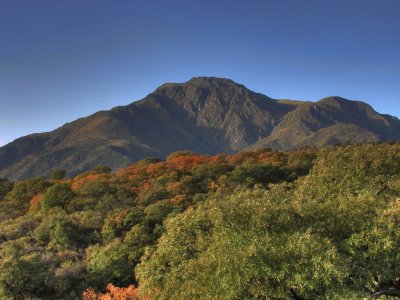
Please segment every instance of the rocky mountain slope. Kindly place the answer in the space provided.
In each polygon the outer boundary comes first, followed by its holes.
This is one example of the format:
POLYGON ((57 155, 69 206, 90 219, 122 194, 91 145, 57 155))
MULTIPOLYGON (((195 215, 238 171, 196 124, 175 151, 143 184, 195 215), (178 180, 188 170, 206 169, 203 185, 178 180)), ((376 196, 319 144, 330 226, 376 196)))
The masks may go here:
POLYGON ((397 140, 400 139, 400 120, 394 117, 377 113, 366 103, 335 97, 326 98, 316 102, 307 102, 284 100, 275 100, 261 94, 251 91, 244 86, 227 79, 208 77, 196 77, 185 83, 170 83, 162 85, 143 99, 126 106, 116 107, 108 111, 102 111, 67 124, 51 132, 26 136, 0 148, 0 177, 18 179, 46 175, 53 169, 58 168, 67 170, 69 175, 81 172, 100 164, 108 165, 115 169, 146 157, 164 157, 177 150, 189 150, 202 154, 229 153, 254 147, 269 147, 281 150, 290 149, 307 145, 325 145, 334 143, 397 140))

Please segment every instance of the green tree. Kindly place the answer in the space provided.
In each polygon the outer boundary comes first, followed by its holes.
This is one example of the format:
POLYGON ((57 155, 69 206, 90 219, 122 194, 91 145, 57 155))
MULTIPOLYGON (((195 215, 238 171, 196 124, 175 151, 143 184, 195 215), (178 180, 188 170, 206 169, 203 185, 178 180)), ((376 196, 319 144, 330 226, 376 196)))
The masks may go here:
POLYGON ((134 264, 129 259, 129 250, 126 245, 124 245, 121 239, 115 239, 104 246, 96 245, 89 247, 86 252, 87 256, 86 259, 88 276, 88 280, 92 287, 94 287, 100 290, 104 289, 108 283, 112 283, 118 286, 126 286, 132 283, 134 264))
POLYGON ((299 297, 316 298, 321 294, 335 296, 347 271, 346 265, 334 245, 328 239, 300 226, 301 220, 295 207, 291 207, 289 203, 281 204, 287 196, 285 188, 279 188, 270 193, 259 190, 251 192, 244 192, 222 199, 211 199, 197 208, 167 221, 166 232, 161 238, 155 251, 137 267, 137 275, 142 289, 158 299, 204 298, 221 299, 241 299, 265 297, 280 298, 288 298, 295 294, 299 297))
POLYGON ((30 247, 24 239, 8 242, 2 245, 0 251, 0 299, 31 299, 44 296, 46 292, 46 285, 44 284, 48 275, 46 268, 46 264, 42 261, 41 254, 37 252, 30 250, 30 247))
POLYGON ((64 179, 66 175, 66 171, 61 169, 55 169, 51 171, 50 178, 53 180, 59 180, 64 179))
POLYGON ((11 191, 13 187, 13 183, 8 180, 9 179, 4 178, 0 178, 0 202, 5 197, 7 193, 11 191))
POLYGON ((65 183, 57 183, 48 189, 41 202, 41 206, 43 211, 45 212, 51 208, 56 207, 60 207, 64 209, 65 207, 68 203, 75 195, 75 194, 72 190, 69 184, 65 183))

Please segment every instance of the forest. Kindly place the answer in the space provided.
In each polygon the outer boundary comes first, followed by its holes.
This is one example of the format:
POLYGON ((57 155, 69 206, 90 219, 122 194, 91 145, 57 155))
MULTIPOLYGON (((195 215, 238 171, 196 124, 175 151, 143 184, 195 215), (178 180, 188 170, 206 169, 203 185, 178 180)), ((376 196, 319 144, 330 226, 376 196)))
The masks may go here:
POLYGON ((65 170, 53 170, 50 178, 42 177, 14 182, 0 178, 0 299, 76 299, 95 300, 118 299, 343 299, 400 299, 400 143, 371 143, 317 148, 305 148, 284 152, 262 149, 231 154, 200 155, 187 151, 174 152, 164 160, 148 158, 114 172, 107 166, 98 166, 73 178, 65 178, 65 170))

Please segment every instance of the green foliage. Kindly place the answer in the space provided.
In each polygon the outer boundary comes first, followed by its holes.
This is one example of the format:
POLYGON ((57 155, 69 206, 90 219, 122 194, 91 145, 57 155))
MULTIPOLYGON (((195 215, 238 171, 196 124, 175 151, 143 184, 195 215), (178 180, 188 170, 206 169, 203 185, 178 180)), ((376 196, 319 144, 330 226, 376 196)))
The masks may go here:
POLYGON ((6 187, 6 190, 9 190, 5 197, 0 203, 0 221, 15 218, 19 216, 24 215, 27 211, 29 207, 30 201, 33 197, 42 193, 46 191, 46 190, 51 184, 43 178, 39 178, 31 179, 14 183, 10 185, 7 181, 3 181, 6 187), (10 186, 13 188, 9 191, 10 186))
MULTIPOLYGON (((375 295, 399 293, 398 281, 400 261, 398 252, 400 240, 399 230, 400 158, 398 145, 361 145, 321 150, 311 174, 293 185, 283 184, 270 186, 270 190, 239 190, 223 198, 211 198, 197 207, 167 221, 165 231, 156 246, 146 253, 136 271, 143 294, 151 294, 154 299, 204 298, 209 299, 258 299, 263 298, 294 299, 360 299, 375 295)), ((248 175, 250 170, 239 167, 240 174, 248 175)), ((260 168, 250 169, 258 178, 260 168)))
POLYGON ((116 209, 110 212, 107 216, 104 222, 102 229, 102 235, 105 240, 110 240, 123 235, 135 225, 140 224, 144 219, 145 215, 143 207, 138 206, 138 207, 126 209, 116 209))
POLYGON ((40 223, 40 219, 36 216, 28 215, 26 216, 21 216, 14 219, 10 219, 0 223, 1 235, 0 239, 4 241, 11 240, 15 240, 31 234, 34 230, 40 223))
POLYGON ((169 221, 166 225, 166 232, 161 238, 154 253, 138 267, 140 287, 160 299, 191 299, 203 297, 213 299, 244 299, 264 297, 290 298, 292 291, 303 297, 315 299, 319 295, 334 295, 347 271, 346 265, 335 246, 326 238, 314 233, 311 228, 301 227, 301 221, 295 208, 281 201, 288 197, 286 189, 269 193, 259 190, 248 192, 240 192, 236 195, 221 199, 212 199, 192 210, 169 221), (160 294, 154 294, 154 288, 160 294))
POLYGON ((150 228, 154 228, 156 224, 161 224, 170 214, 179 212, 180 208, 176 206, 172 205, 167 201, 160 201, 158 202, 150 205, 146 207, 144 211, 145 215, 145 222, 150 228))
POLYGON ((41 206, 43 211, 45 212, 54 207, 60 207, 64 209, 65 207, 68 203, 75 195, 73 191, 71 189, 70 185, 66 183, 57 183, 48 189, 41 202, 41 206))
POLYGON ((142 192, 136 199, 137 204, 140 205, 146 205, 144 206, 150 205, 159 201, 161 201, 169 198, 170 194, 169 193, 165 188, 165 186, 156 186, 156 185, 152 187, 152 188, 142 192))
POLYGON ((350 238, 346 240, 345 248, 351 256, 352 260, 352 279, 355 285, 362 287, 370 291, 378 291, 384 288, 392 287, 398 285, 398 274, 400 274, 400 242, 400 202, 398 198, 396 201, 390 202, 388 206, 373 220, 369 222, 367 229, 352 234, 350 238))
POLYGON ((169 161, 175 158, 182 156, 193 156, 196 154, 190 151, 177 151, 172 153, 167 156, 166 161, 169 161))
POLYGON ((87 263, 88 279, 91 285, 99 289, 103 289, 105 281, 118 285, 126 285, 132 281, 132 271, 134 267, 133 262, 129 260, 129 250, 120 239, 116 239, 104 246, 97 245, 89 247, 87 250, 87 263))
POLYGON ((27 299, 39 295, 43 295, 45 291, 43 284, 46 280, 49 274, 48 274, 45 266, 42 261, 40 253, 35 253, 35 251, 29 250, 29 246, 24 239, 3 243, 0 250, 0 299, 27 299))
POLYGON ((266 186, 271 183, 275 183, 280 182, 288 177, 284 169, 270 165, 263 165, 256 162, 245 162, 234 169, 230 174, 230 178, 235 184, 239 184, 244 185, 247 187, 253 187, 257 184, 261 184, 266 186))
POLYGON ((81 188, 80 193, 84 196, 94 198, 99 198, 107 194, 114 194, 117 192, 116 191, 107 181, 103 180, 99 180, 95 181, 92 181, 88 182, 81 188))
POLYGON ((399 292, 400 240, 400 144, 368 144, 364 145, 325 148, 316 150, 309 148, 282 153, 267 149, 228 155, 202 156, 186 151, 171 154, 166 161, 146 159, 113 173, 106 168, 99 168, 70 179, 47 181, 42 177, 13 183, 0 179, 0 299, 79 299, 85 289, 92 287, 101 293, 109 283, 118 286, 139 285, 140 291, 155 299, 361 299, 373 296, 391 298, 386 294, 399 292))
POLYGON ((153 158, 151 157, 149 158, 145 158, 135 163, 135 165, 139 165, 143 166, 155 163, 161 162, 161 159, 157 158, 153 158))
POLYGON ((78 226, 71 222, 66 221, 62 221, 57 223, 50 233, 50 239, 52 244, 60 245, 64 247, 71 247, 76 245, 78 240, 78 226))
POLYGON ((0 202, 3 198, 4 200, 5 195, 13 189, 13 183, 8 180, 5 178, 0 178, 0 202))
POLYGON ((51 185, 45 178, 41 177, 39 178, 31 179, 23 181, 18 182, 13 185, 13 189, 6 195, 8 200, 20 203, 24 201, 29 201, 33 196, 44 192, 51 185))
POLYGON ((61 169, 55 169, 51 171, 50 178, 53 180, 59 180, 64 179, 66 175, 66 171, 61 169))
POLYGON ((134 268, 142 256, 145 248, 156 240, 157 235, 155 234, 145 225, 137 224, 132 227, 125 235, 124 239, 118 238, 114 239, 103 245, 95 245, 88 248, 86 258, 87 262, 88 280, 91 285, 99 289, 104 289, 104 283, 111 283, 122 286, 125 286, 129 284, 134 280, 133 271, 134 268))
POLYGON ((91 173, 101 174, 102 173, 110 173, 112 169, 109 166, 99 165, 97 166, 96 166, 89 171, 91 173))
POLYGON ((56 215, 51 215, 43 219, 39 226, 33 231, 33 237, 37 242, 50 248, 57 247, 67 248, 71 248, 75 249, 78 245, 86 243, 90 241, 90 237, 86 236, 85 230, 81 229, 80 226, 73 221, 69 220, 66 215, 60 213, 56 215))

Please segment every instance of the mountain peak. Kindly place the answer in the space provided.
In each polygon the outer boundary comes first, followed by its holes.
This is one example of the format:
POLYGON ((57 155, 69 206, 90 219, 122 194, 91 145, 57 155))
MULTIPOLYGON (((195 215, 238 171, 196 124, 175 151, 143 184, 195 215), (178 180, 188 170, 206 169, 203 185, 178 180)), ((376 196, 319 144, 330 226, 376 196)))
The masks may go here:
POLYGON ((190 84, 198 86, 203 86, 203 85, 219 87, 231 87, 233 86, 238 87, 236 86, 245 87, 242 85, 237 83, 230 79, 217 77, 207 77, 202 76, 198 77, 194 77, 188 81, 187 80, 186 84, 190 84))
POLYGON ((332 103, 347 102, 352 101, 338 96, 328 96, 330 97, 325 97, 319 100, 318 103, 332 103))
MULTIPOLYGON (((156 101, 159 105, 164 106, 171 101, 188 110, 195 112, 206 109, 207 110, 214 109, 216 112, 224 114, 232 108, 241 109, 243 104, 246 103, 253 106, 252 102, 269 99, 269 98, 263 95, 254 93, 243 85, 237 83, 230 79, 214 77, 195 77, 183 83, 167 83, 162 85, 158 88, 149 96, 156 96, 149 101, 156 101)), ((214 117, 209 116, 212 120, 214 117)))
POLYGON ((194 86, 198 88, 217 88, 221 89, 234 88, 245 89, 246 87, 244 85, 237 83, 230 79, 218 77, 212 77, 200 76, 198 77, 194 77, 187 81, 183 83, 167 83, 160 86, 157 90, 162 90, 168 88, 185 87, 194 86))
POLYGON ((115 169, 146 157, 156 157, 163 158, 172 152, 180 150, 188 150, 203 154, 229 153, 253 147, 257 145, 285 150, 308 145, 324 145, 336 142, 354 142, 396 140, 400 138, 400 121, 395 118, 378 114, 364 102, 347 100, 340 97, 328 97, 316 102, 302 102, 287 100, 273 100, 264 95, 252 91, 230 79, 204 76, 193 78, 183 83, 168 83, 161 86, 140 101, 134 102, 127 106, 121 106, 108 111, 103 111, 67 124, 52 132, 28 136, 0 148, 0 177, 8 177, 14 179, 47 175, 53 168, 64 169, 71 175, 87 170, 99 164, 108 165, 115 169))
POLYGON ((349 112, 350 111, 361 109, 368 112, 368 113, 372 114, 376 113, 372 107, 368 104, 364 102, 355 100, 349 100, 341 97, 335 96, 331 96, 322 99, 317 102, 316 104, 321 105, 325 105, 335 109, 344 109, 349 112))

